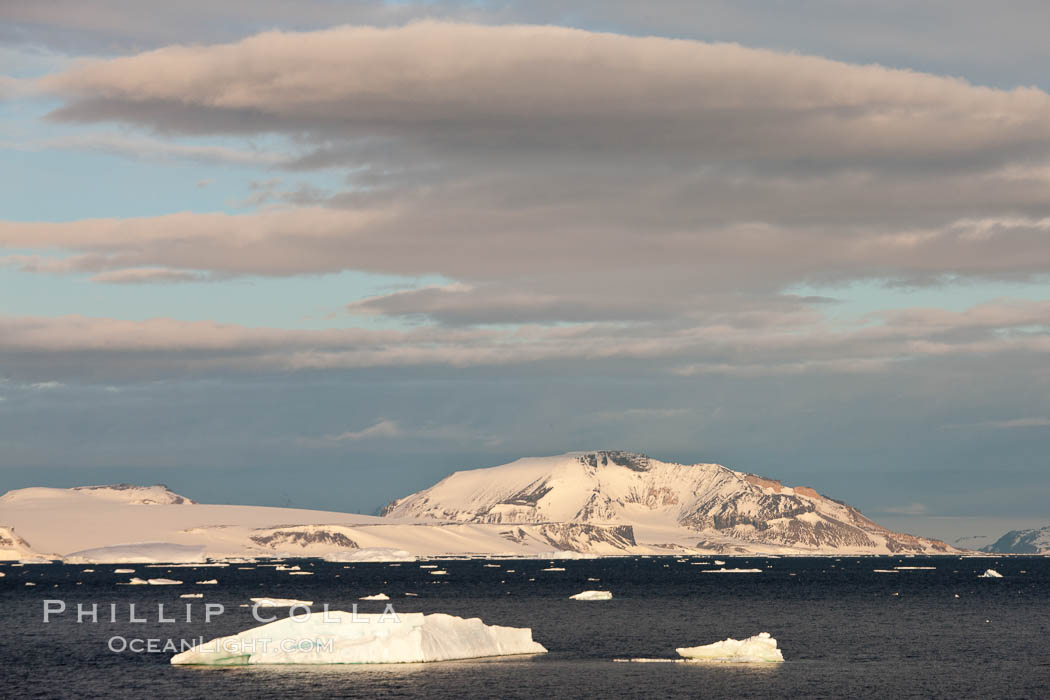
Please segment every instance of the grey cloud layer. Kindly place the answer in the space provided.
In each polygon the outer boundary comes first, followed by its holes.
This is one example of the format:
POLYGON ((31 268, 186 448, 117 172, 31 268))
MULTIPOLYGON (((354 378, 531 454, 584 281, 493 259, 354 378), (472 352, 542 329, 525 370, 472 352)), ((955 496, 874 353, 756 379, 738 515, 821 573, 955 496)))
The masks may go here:
POLYGON ((957 312, 934 309, 912 309, 884 313, 848 328, 830 326, 815 313, 727 315, 692 325, 598 323, 568 326, 520 325, 510 329, 490 328, 455 329, 423 327, 412 330, 360 330, 293 331, 160 319, 138 322, 78 317, 48 318, 0 318, 0 351, 7 372, 36 379, 40 372, 72 371, 74 376, 90 365, 103 377, 141 378, 161 374, 379 368, 408 367, 508 367, 547 362, 570 366, 576 363, 610 363, 643 360, 655 371, 681 374, 775 375, 814 372, 848 373, 882 371, 899 362, 935 358, 1002 356, 1027 361, 1050 353, 1050 302, 1009 302, 1004 300, 957 312))
POLYGON ((221 46, 176 46, 118 59, 86 61, 39 83, 66 101, 53 118, 77 122, 120 121, 164 132, 215 134, 281 133, 296 141, 304 154, 293 167, 344 167, 350 183, 343 192, 265 193, 287 199, 285 206, 243 215, 187 213, 141 219, 0 225, 0 243, 9 247, 58 250, 69 258, 31 260, 28 270, 94 272, 100 281, 239 275, 289 275, 354 269, 403 274, 440 274, 463 284, 455 290, 431 290, 357 302, 353 311, 427 317, 444 322, 635 320, 681 314, 742 293, 780 305, 774 295, 797 282, 881 278, 926 284, 950 277, 1018 279, 1049 273, 1050 95, 1035 89, 994 90, 936 76, 720 44, 622 36, 551 27, 422 23, 390 29, 348 27, 302 34, 271 32, 221 46))

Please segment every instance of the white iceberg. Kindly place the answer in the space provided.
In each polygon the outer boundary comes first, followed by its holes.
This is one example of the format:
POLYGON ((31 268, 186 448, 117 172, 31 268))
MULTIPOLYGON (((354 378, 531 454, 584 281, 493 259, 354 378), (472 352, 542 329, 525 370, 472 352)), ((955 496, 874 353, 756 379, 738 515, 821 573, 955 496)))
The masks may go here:
POLYGON ((206 580, 197 581, 195 585, 217 585, 218 583, 217 579, 210 579, 206 580))
POLYGON ((584 601, 598 601, 611 600, 613 597, 612 593, 608 591, 587 590, 571 596, 570 599, 584 601))
POLYGON ((263 607, 281 607, 304 606, 309 606, 313 605, 313 601, 308 601, 295 599, 256 597, 250 599, 256 606, 263 607))
POLYGON ((188 593, 180 595, 180 598, 188 599, 191 598, 203 598, 203 593, 188 593))
POLYGON ((1003 575, 993 569, 987 569, 984 573, 979 576, 979 578, 1003 578, 1003 575))
POLYGON ((549 567, 547 568, 541 569, 541 571, 546 572, 564 572, 566 569, 562 567, 549 567))
POLYGON ((416 557, 406 550, 388 547, 368 547, 355 550, 336 552, 325 554, 323 558, 327 561, 340 563, 369 562, 396 562, 415 561, 416 557))
POLYGON ((378 593, 378 594, 360 597, 359 599, 363 601, 385 601, 390 600, 389 596, 383 593, 378 593))
POLYGON ((297 619, 286 618, 230 636, 214 639, 171 657, 171 664, 222 665, 247 664, 348 664, 413 663, 502 656, 545 653, 547 649, 532 640, 531 629, 485 625, 479 618, 465 619, 445 614, 355 615, 348 612, 319 613, 297 619))
POLYGON ((729 639, 702 646, 681 648, 675 650, 688 661, 707 662, 738 662, 742 663, 761 662, 780 662, 784 660, 781 650, 777 648, 777 641, 768 633, 764 632, 757 635, 743 640, 729 639))
POLYGON ((745 568, 723 568, 716 569, 707 569, 700 571, 703 573, 761 573, 762 569, 752 568, 747 569, 745 568))
POLYGON ((136 569, 124 568, 116 568, 118 569, 114 569, 114 573, 134 573, 136 569))

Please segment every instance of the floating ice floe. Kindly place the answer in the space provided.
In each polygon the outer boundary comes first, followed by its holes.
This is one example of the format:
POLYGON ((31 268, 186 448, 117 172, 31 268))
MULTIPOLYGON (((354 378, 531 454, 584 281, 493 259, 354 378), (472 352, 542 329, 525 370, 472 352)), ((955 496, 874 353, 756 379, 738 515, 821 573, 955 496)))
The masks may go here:
POLYGON ((873 569, 873 572, 878 573, 887 573, 894 574, 899 573, 899 571, 894 569, 873 569))
POLYGON ((247 664, 353 664, 412 663, 530 654, 546 653, 546 648, 532 640, 531 629, 487 625, 477 618, 465 619, 445 614, 355 615, 345 612, 314 613, 295 619, 283 619, 233 635, 212 640, 171 657, 171 664, 220 665, 247 664))
POLYGON ((281 564, 278 564, 274 567, 276 571, 298 571, 302 568, 299 565, 289 566, 281 564))
POLYGON ((702 646, 693 647, 677 648, 677 652, 688 661, 705 662, 739 662, 743 663, 762 662, 780 662, 784 660, 781 650, 777 648, 777 641, 768 633, 764 632, 757 635, 743 640, 729 639, 702 646))
POLYGON ((313 572, 307 571, 291 571, 290 570, 289 575, 313 575, 313 572))
POLYGON ((389 596, 383 593, 378 593, 378 594, 360 597, 359 600, 366 601, 385 601, 390 600, 389 596))
POLYGON ((313 605, 313 601, 309 601, 294 599, 276 598, 258 597, 254 597, 250 599, 257 607, 282 607, 305 606, 309 606, 313 605))
POLYGON ((570 599, 582 601, 598 601, 611 600, 613 597, 612 593, 608 591, 589 590, 570 596, 570 599))
POLYGON ((936 567, 932 566, 896 566, 895 569, 902 571, 915 571, 936 570, 936 567))
POLYGON ((561 572, 565 571, 565 568, 561 567, 550 567, 546 568, 540 570, 542 571, 547 572, 561 572))
POLYGON ((415 561, 416 557, 409 552, 405 550, 388 547, 369 547, 349 551, 328 553, 323 557, 326 561, 339 563, 368 562, 396 562, 415 561))
POLYGON ((993 569, 987 569, 984 573, 979 576, 979 578, 1003 578, 1003 575, 993 569))
POLYGON ((195 585, 217 585, 218 583, 217 579, 210 579, 206 580, 197 581, 195 585))
POLYGON ((730 568, 728 569, 723 567, 718 569, 708 569, 702 570, 702 573, 762 573, 762 569, 752 568, 748 569, 744 568, 730 568))
POLYGON ((429 572, 432 575, 446 575, 448 572, 445 570, 440 569, 436 569, 429 572))
POLYGON ((164 578, 155 578, 145 579, 134 577, 127 582, 119 585, 182 585, 182 581, 164 578))
POLYGON ((181 598, 187 599, 192 598, 194 599, 199 598, 203 598, 203 593, 188 593, 178 596, 181 598))
POLYGON ((136 569, 124 568, 119 568, 114 570, 114 573, 134 573, 136 569))

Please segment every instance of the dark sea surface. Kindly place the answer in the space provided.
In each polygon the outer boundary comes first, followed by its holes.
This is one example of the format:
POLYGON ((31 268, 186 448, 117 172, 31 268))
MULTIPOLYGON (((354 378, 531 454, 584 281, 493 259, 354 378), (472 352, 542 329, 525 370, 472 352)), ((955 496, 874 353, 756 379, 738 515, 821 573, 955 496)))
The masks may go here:
POLYGON ((596 560, 500 560, 501 568, 484 568, 485 560, 436 561, 449 575, 435 577, 417 564, 341 564, 310 559, 289 561, 314 575, 296 576, 252 563, 211 569, 134 565, 1 565, 0 698, 285 698, 289 697, 514 698, 827 697, 1050 698, 1050 557, 959 558, 955 557, 723 558, 726 567, 761 568, 757 574, 702 573, 709 566, 664 557, 596 560), (268 596, 304 599, 345 611, 356 602, 361 613, 382 613, 385 603, 357 601, 361 596, 385 592, 398 612, 442 612, 506 626, 529 627, 550 653, 532 657, 440 663, 372 666, 185 667, 169 665, 170 653, 110 652, 110 639, 205 640, 259 626, 245 605, 250 597, 268 596), (675 648, 751 636, 766 630, 777 639, 786 661, 781 664, 616 663, 614 658, 675 658, 675 648), (616 598, 606 602, 572 602, 567 596, 588 589, 610 589, 616 598), (121 586, 132 576, 183 580, 182 586, 121 586), (76 604, 100 603, 100 622, 76 623, 76 604), (64 599, 68 611, 43 624, 44 599, 64 599), (226 612, 204 624, 204 602, 223 603, 226 612), (158 623, 157 604, 179 611, 177 623, 158 623), (128 603, 150 619, 146 624, 128 622, 128 603), (897 566, 937 567, 886 574, 872 571, 897 566), (977 578, 988 567, 1005 574, 1003 579, 977 578), (108 622, 109 603, 117 603, 118 622, 108 622), (204 599, 180 600, 180 593, 204 593, 204 599), (194 620, 185 623, 185 604, 191 604, 194 620), (214 578, 219 585, 194 585, 195 581, 214 578), (135 568, 135 574, 114 574, 115 568, 135 568), (540 571, 550 566, 565 567, 565 572, 540 571))

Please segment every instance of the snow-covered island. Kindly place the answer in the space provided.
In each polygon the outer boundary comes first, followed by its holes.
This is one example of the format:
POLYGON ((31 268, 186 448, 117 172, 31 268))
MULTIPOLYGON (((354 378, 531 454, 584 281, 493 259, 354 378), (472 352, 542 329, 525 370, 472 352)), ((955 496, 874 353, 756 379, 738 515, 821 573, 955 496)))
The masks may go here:
POLYGON ((806 487, 795 487, 714 464, 673 464, 626 452, 596 451, 523 459, 497 467, 456 472, 428 489, 391 502, 379 516, 285 508, 199 504, 162 486, 119 485, 70 488, 30 488, 11 491, 0 497, 0 559, 42 560, 63 558, 74 563, 202 563, 210 559, 246 561, 261 557, 325 557, 328 561, 354 563, 411 561, 415 558, 452 555, 567 558, 589 556, 683 554, 858 554, 953 553, 958 551, 939 541, 893 532, 868 519, 857 510, 806 487))

